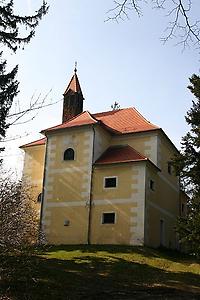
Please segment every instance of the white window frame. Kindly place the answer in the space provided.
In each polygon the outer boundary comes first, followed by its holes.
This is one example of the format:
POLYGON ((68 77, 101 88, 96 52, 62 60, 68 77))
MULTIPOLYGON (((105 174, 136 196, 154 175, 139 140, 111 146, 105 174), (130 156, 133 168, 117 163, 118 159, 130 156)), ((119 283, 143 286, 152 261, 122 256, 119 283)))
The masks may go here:
POLYGON ((115 189, 118 187, 118 176, 107 176, 103 178, 103 188, 104 190, 115 189), (110 179, 108 178, 116 178, 116 186, 114 187, 105 187, 106 179, 110 179))
POLYGON ((116 212, 112 211, 105 211, 101 213, 101 225, 115 225, 117 220, 117 216, 116 212), (103 215, 109 213, 110 215, 110 213, 114 214, 115 218, 114 216, 114 223, 103 223, 103 215))

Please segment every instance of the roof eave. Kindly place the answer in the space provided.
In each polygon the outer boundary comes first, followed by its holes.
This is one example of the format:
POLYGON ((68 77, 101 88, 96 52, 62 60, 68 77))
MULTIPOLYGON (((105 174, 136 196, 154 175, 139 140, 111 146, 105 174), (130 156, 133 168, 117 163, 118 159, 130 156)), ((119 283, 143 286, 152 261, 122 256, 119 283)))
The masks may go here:
POLYGON ((152 166, 158 170, 156 171, 161 171, 161 169, 153 163, 150 159, 146 158, 142 159, 133 160, 125 161, 121 161, 113 162, 97 163, 99 162, 92 164, 95 166, 102 166, 111 165, 115 164, 113 165, 120 164, 128 163, 143 162, 147 162, 151 164, 151 166, 152 166))
POLYGON ((125 132, 125 131, 120 133, 123 135, 128 134, 142 133, 145 132, 143 133, 148 132, 155 131, 160 129, 162 128, 157 127, 159 128, 153 128, 144 130, 130 131, 125 132))
POLYGON ((99 122, 97 123, 84 124, 71 126, 69 127, 59 128, 48 130, 42 130, 40 133, 45 135, 46 137, 46 133, 54 133, 60 130, 61 132, 61 130, 65 130, 79 127, 88 126, 93 126, 99 124, 99 122))
POLYGON ((104 165, 119 164, 124 163, 128 163, 141 162, 142 161, 143 162, 148 160, 146 159, 138 159, 136 160, 121 161, 111 162, 98 163, 98 162, 93 164, 93 165, 97 166, 101 165, 100 166, 104 165))
POLYGON ((167 135, 162 128, 159 128, 159 130, 165 137, 170 143, 176 151, 178 155, 180 152, 171 140, 167 135))
POLYGON ((27 144, 20 146, 19 145, 19 149, 25 150, 24 149, 38 146, 45 146, 46 143, 42 143, 44 144, 39 144, 31 145, 27 144))

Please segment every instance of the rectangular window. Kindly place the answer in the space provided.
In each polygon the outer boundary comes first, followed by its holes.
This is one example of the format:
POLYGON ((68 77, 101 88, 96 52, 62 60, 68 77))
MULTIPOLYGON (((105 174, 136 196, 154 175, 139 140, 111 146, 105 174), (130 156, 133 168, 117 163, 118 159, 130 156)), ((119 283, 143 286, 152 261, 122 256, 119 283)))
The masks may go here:
POLYGON ((164 239, 165 235, 163 234, 165 234, 164 221, 165 220, 160 220, 160 246, 164 246, 165 242, 164 244, 164 239))
POLYGON ((113 213, 109 212, 111 213, 103 213, 102 216, 102 224, 115 224, 115 213, 111 212, 113 213))
POLYGON ((172 174, 172 162, 168 162, 168 173, 171 174, 172 174))
POLYGON ((104 188, 115 188, 117 185, 117 177, 108 177, 104 178, 104 188))
POLYGON ((150 189, 154 191, 155 189, 155 182, 152 180, 150 180, 149 185, 150 189))
POLYGON ((185 211, 185 207, 183 202, 181 205, 181 209, 182 215, 185 211))

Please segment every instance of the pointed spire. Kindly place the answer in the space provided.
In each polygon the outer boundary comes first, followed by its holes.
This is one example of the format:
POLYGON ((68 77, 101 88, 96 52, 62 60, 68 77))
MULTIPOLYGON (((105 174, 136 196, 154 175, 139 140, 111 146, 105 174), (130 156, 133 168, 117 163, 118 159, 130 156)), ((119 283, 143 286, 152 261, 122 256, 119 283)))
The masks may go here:
POLYGON ((77 74, 77 62, 75 62, 74 74, 73 75, 63 95, 64 96, 63 107, 63 116, 62 121, 63 123, 69 120, 75 116, 79 114, 83 111, 83 102, 84 98, 81 89, 77 74))
POLYGON ((80 93, 82 94, 81 88, 80 85, 77 74, 77 62, 75 62, 75 65, 74 74, 71 79, 63 95, 66 95, 71 89, 71 91, 76 93, 80 93))

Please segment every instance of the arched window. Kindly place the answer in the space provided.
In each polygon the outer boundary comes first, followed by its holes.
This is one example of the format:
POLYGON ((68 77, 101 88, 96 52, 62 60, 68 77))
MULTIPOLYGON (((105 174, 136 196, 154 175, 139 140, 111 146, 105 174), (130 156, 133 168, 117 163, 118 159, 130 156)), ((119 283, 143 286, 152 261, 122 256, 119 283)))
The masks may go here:
POLYGON ((65 150, 64 155, 64 160, 74 160, 74 150, 71 148, 69 148, 65 150))

